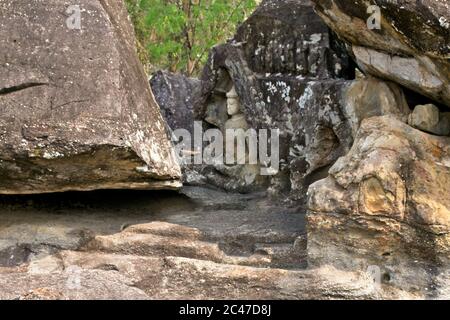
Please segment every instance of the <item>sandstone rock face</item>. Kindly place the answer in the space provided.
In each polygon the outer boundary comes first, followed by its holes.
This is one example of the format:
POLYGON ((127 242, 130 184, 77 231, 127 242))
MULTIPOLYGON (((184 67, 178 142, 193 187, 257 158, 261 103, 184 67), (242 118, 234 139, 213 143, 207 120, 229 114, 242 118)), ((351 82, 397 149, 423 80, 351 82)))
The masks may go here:
POLYGON ((26 1, 1 1, 0 6, 0 102, 2 109, 0 117, 0 193, 31 193, 118 188, 146 189, 153 188, 173 188, 179 185, 180 170, 165 132, 163 120, 152 98, 146 77, 135 52, 133 30, 128 20, 126 11, 121 1, 79 1, 81 20, 81 29, 75 29, 65 22, 77 13, 69 10, 67 1, 58 0, 50 3, 46 1, 34 1, 32 5, 26 1))
MULTIPOLYGON (((308 191, 308 262, 311 267, 332 265, 342 270, 376 270, 378 281, 433 298, 445 297, 450 281, 449 263, 450 251, 450 205, 447 195, 449 191, 449 142, 448 137, 450 127, 447 112, 442 112, 445 105, 450 106, 449 37, 449 10, 447 1, 368 1, 314 0, 317 12, 347 45, 349 51, 363 72, 395 83, 377 81, 378 86, 366 85, 367 80, 356 81, 347 91, 345 107, 342 117, 349 122, 348 135, 355 138, 343 145, 352 148, 338 153, 340 158, 317 156, 316 163, 334 164, 321 177, 327 177, 312 184, 308 191), (380 28, 370 29, 369 6, 374 4, 381 8, 380 28), (435 104, 417 105, 410 115, 406 100, 413 100, 416 93, 423 95, 422 101, 440 103, 441 111, 435 104), (407 99, 398 85, 413 91, 405 90, 407 99)), ((311 155, 330 154, 323 152, 327 145, 334 145, 329 139, 321 138, 319 143, 308 143, 311 155)))
POLYGON ((299 110, 293 119, 293 125, 295 132, 292 141, 289 155, 291 175, 291 187, 297 194, 297 198, 303 199, 310 184, 327 176, 329 168, 341 157, 347 154, 352 146, 362 121, 367 118, 389 114, 401 121, 406 122, 409 113, 409 109, 402 91, 398 86, 392 83, 388 83, 375 79, 364 79, 353 81, 323 81, 309 82, 304 94, 300 98, 299 110))
POLYGON ((450 183, 450 167, 449 162, 450 138, 433 136, 415 129, 389 116, 376 117, 363 121, 354 145, 348 155, 339 159, 331 169, 329 177, 314 184, 309 188, 308 217, 308 257, 310 266, 329 264, 342 269, 363 270, 374 266, 380 270, 384 282, 412 291, 423 293, 433 297, 439 297, 443 288, 449 287, 450 227, 450 203, 448 198, 450 183))
POLYGON ((439 109, 433 104, 429 104, 427 105, 419 105, 415 107, 414 112, 410 116, 408 120, 408 124, 420 130, 438 135, 447 136, 450 132, 450 124, 448 116, 448 113, 440 113, 439 109))
POLYGON ((274 205, 260 195, 242 195, 195 187, 189 187, 182 190, 192 201, 176 193, 111 191, 87 193, 10 197, 0 196, 0 221, 5 228, 0 228, 0 239, 10 240, 12 248, 9 253, 18 253, 22 250, 27 255, 9 254, 0 243, 0 299, 58 299, 309 299, 347 299, 414 298, 416 296, 389 287, 377 288, 367 272, 345 272, 329 266, 312 270, 304 270, 306 240, 304 232, 304 215, 297 210, 274 205), (23 204, 33 199, 34 203, 27 206, 23 204), (52 221, 50 226, 42 221, 52 221), (118 196, 124 193, 129 197, 118 196))
POLYGON ((333 30, 350 46, 350 50, 362 70, 381 78, 396 82, 434 100, 450 106, 450 65, 449 61, 450 53, 450 12, 448 0, 425 0, 421 1, 409 0, 398 1, 380 0, 371 1, 365 0, 350 1, 342 0, 312 0, 316 5, 316 11, 333 30), (368 13, 370 5, 377 5, 381 13, 380 25, 371 27, 375 17, 368 13))

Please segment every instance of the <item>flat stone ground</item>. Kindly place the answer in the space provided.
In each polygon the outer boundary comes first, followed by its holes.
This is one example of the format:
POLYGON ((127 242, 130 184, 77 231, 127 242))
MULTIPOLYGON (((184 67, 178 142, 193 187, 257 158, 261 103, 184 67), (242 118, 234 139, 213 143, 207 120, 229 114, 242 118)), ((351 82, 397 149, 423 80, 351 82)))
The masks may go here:
POLYGON ((305 215, 303 209, 272 202, 263 193, 249 195, 231 194, 214 189, 195 187, 186 187, 179 192, 106 191, 25 196, 0 196, 0 289, 0 298, 7 299, 311 299, 409 297, 406 293, 389 288, 377 290, 366 274, 345 273, 329 267, 313 270, 307 270, 305 215))

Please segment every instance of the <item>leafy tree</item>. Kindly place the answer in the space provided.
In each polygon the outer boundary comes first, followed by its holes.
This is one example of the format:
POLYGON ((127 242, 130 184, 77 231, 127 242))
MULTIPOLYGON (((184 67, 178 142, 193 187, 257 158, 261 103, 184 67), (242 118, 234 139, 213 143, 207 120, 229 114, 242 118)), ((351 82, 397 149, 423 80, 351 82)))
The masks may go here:
POLYGON ((160 68, 184 73, 189 76, 197 74, 206 60, 210 48, 216 44, 224 41, 233 35, 238 24, 245 20, 254 9, 260 0, 125 0, 133 23, 135 27, 140 57, 148 73, 160 68))

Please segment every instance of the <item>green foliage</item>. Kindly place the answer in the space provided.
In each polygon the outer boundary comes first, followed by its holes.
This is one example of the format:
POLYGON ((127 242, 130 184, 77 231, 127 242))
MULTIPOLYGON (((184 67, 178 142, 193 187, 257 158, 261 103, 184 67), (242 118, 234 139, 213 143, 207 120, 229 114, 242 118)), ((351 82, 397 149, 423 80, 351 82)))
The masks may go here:
POLYGON ((217 43, 223 42, 234 34, 236 28, 254 9, 259 0, 125 0, 133 23, 135 27, 140 58, 149 73, 157 69, 167 69, 184 73, 188 75, 197 75, 208 56, 209 49, 217 43))

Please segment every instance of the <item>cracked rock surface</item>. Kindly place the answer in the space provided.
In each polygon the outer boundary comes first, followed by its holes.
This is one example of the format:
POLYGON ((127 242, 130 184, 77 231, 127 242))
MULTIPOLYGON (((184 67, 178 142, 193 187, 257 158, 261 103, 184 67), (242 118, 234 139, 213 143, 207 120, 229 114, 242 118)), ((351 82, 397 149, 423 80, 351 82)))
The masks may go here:
POLYGON ((362 70, 377 77, 398 83, 429 98, 444 104, 450 107, 450 9, 448 0, 403 0, 399 1, 381 0, 370 1, 366 0, 349 1, 345 0, 311 0, 316 6, 316 11, 331 28, 349 45, 351 53, 362 70), (367 13, 370 5, 377 5, 381 15, 380 25, 376 28, 369 29, 367 23, 371 15, 367 13))
POLYGON ((449 150, 449 138, 433 136, 415 129, 389 116, 369 118, 363 122, 352 149, 346 156, 339 159, 330 170, 328 178, 315 183, 309 188, 308 215, 308 259, 311 266, 331 264, 344 270, 357 270, 371 266, 378 266, 388 282, 411 292, 418 292, 434 297, 446 296, 450 281, 449 275, 450 237, 450 205, 448 195, 450 183, 449 150))
POLYGON ((79 1, 82 21, 81 30, 67 28, 66 22, 68 5, 66 1, 20 1, 0 1, 0 107, 0 194, 18 194, 101 189, 154 189, 179 187, 180 169, 173 155, 172 148, 164 128, 164 122, 152 97, 148 83, 135 51, 133 30, 122 1, 79 1))
POLYGON ((0 240, 0 298, 7 299, 316 299, 397 297, 417 297, 387 286, 378 289, 373 286, 373 281, 364 271, 349 273, 329 267, 307 270, 304 216, 298 209, 269 203, 263 195, 238 195, 212 189, 193 187, 182 190, 192 198, 177 193, 161 193, 114 191, 90 193, 71 193, 63 195, 2 197, 0 240))

